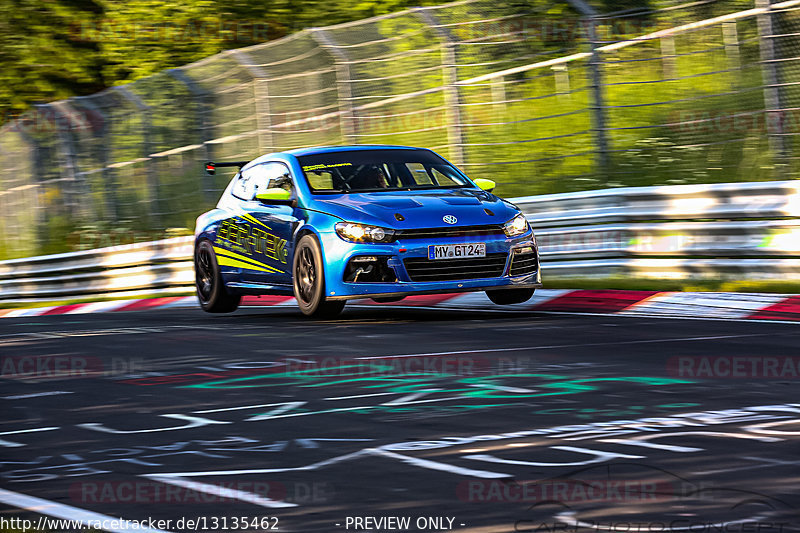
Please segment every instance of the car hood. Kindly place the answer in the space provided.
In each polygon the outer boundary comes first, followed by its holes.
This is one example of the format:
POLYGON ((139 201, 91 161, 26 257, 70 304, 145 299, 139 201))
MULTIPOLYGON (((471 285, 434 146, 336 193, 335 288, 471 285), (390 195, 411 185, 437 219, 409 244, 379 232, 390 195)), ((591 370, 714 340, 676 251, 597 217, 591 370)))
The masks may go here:
POLYGON ((348 221, 399 229, 426 228, 448 226, 442 219, 447 215, 455 216, 457 221, 454 226, 501 224, 509 220, 519 212, 513 205, 485 191, 468 189, 438 189, 426 191, 371 192, 328 195, 319 195, 314 197, 313 208, 348 221))

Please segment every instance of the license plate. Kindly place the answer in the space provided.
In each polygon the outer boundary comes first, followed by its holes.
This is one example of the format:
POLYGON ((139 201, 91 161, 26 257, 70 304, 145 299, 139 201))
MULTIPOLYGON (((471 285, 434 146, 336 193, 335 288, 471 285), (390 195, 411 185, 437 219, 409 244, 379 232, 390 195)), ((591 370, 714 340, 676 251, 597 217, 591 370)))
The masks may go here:
POLYGON ((468 258, 480 258, 486 256, 486 243, 471 243, 469 244, 431 245, 428 248, 428 256, 429 260, 468 258))

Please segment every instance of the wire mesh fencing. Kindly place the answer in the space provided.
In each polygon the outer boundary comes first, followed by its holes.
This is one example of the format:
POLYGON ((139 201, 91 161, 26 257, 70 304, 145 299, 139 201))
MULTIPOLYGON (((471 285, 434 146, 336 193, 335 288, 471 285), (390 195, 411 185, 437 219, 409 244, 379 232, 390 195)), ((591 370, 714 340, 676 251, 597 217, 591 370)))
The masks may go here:
POLYGON ((5 170, 0 178, 0 259, 149 240, 192 228, 195 217, 214 204, 231 175, 206 176, 203 161, 249 159, 265 153, 307 146, 350 144, 402 144, 433 148, 472 176, 497 180, 499 195, 518 196, 626 186, 790 179, 799 163, 795 148, 800 127, 800 1, 739 0, 661 1, 656 8, 603 14, 581 0, 505 2, 462 0, 450 4, 409 10, 357 22, 305 30, 276 41, 230 51, 93 95, 38 106, 0 130, 0 159, 5 170))

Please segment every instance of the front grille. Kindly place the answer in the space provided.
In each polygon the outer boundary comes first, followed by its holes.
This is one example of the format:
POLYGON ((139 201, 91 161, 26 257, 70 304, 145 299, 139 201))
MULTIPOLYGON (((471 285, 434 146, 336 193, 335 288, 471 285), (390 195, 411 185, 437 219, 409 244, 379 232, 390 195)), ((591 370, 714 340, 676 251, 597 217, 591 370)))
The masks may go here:
POLYGON ((507 257, 507 253, 494 253, 482 258, 454 259, 440 260, 430 260, 426 258, 408 258, 404 260, 404 264, 410 278, 413 282, 434 281, 449 281, 499 277, 503 275, 507 257))
POLYGON ((510 276, 518 276, 535 273, 538 268, 538 264, 537 255, 534 253, 521 253, 512 255, 511 264, 509 271, 510 276))
POLYGON ((419 239, 453 238, 464 237, 473 237, 505 235, 502 225, 482 225, 480 226, 446 227, 418 229, 408 229, 397 232, 396 236, 396 240, 419 239))

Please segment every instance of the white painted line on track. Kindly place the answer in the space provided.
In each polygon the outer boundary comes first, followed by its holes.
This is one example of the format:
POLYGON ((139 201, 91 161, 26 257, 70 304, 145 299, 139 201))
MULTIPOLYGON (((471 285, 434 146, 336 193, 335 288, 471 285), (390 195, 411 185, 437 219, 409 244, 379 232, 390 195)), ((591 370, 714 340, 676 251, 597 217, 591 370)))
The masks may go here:
POLYGON ((376 448, 369 448, 309 465, 299 467, 218 471, 151 474, 146 476, 164 482, 166 478, 203 477, 230 475, 260 474, 279 473, 291 471, 301 471, 314 470, 367 455, 383 457, 401 461, 414 466, 434 470, 443 471, 464 476, 490 479, 509 478, 514 476, 509 474, 479 470, 419 458, 411 457, 376 448))
POLYGON ((349 396, 333 397, 324 398, 324 400, 335 400, 354 399, 370 397, 382 396, 389 395, 395 395, 398 393, 390 392, 385 392, 383 393, 377 393, 358 395, 349 396))
POLYGON ((538 391, 532 389, 516 387, 505 386, 489 384, 485 384, 473 384, 469 386, 484 389, 489 389, 501 391, 505 392, 520 393, 533 393, 538 391))
POLYGON ((206 477, 234 475, 257 474, 282 473, 282 472, 315 470, 324 467, 341 462, 345 462, 367 454, 368 450, 360 450, 354 452, 315 463, 298 467, 273 468, 261 469, 225 470, 190 472, 164 473, 150 474, 162 478, 206 477))
MULTIPOLYGON (((261 404, 232 407, 214 409, 193 411, 194 414, 204 414, 240 410, 246 410, 258 408, 282 406, 286 408, 280 410, 280 412, 284 412, 292 408, 303 405, 308 402, 279 402, 281 403, 261 404)), ((272 413, 278 414, 277 409, 272 413)))
POLYGON ((297 413, 272 415, 269 413, 262 415, 258 415, 247 419, 244 421, 258 421, 270 419, 285 418, 304 416, 308 416, 338 412, 343 412, 357 410, 375 409, 380 406, 375 405, 363 406, 329 409, 321 411, 303 412, 297 413))
POLYGON ((49 396, 67 394, 75 394, 71 391, 49 391, 45 392, 22 394, 18 395, 6 396, 2 397, 2 399, 12 400, 33 398, 49 396))
POLYGON ((106 527, 101 530, 115 533, 129 533, 133 531, 148 533, 170 533, 163 530, 143 527, 136 527, 139 521, 131 521, 113 517, 28 495, 0 489, 0 502, 15 507, 65 520, 76 521, 88 526, 95 526, 99 524, 111 524, 115 522, 119 528, 106 527))
MULTIPOLYGON (((61 427, 56 426, 54 427, 48 427, 27 429, 10 431, 4 432, 0 432, 0 435, 8 435, 37 432, 57 430, 61 427)), ((21 444, 14 442, 4 440, 0 438, 0 446, 11 447, 22 447, 26 444, 21 444)))
POLYGON ((387 457, 398 460, 411 465, 429 469, 443 471, 455 474, 473 477, 489 479, 510 478, 515 476, 507 474, 482 470, 477 470, 439 462, 399 454, 385 450, 377 449, 371 449, 366 452, 372 455, 387 457))
POLYGON ((177 477, 167 477, 151 474, 141 476, 143 477, 163 483, 185 488, 189 490, 213 495, 221 498, 230 499, 234 499, 267 508, 282 508, 297 507, 297 504, 293 503, 269 499, 254 493, 245 491, 227 488, 218 485, 185 480, 177 477))
POLYGON ((725 335, 675 338, 647 339, 642 340, 593 343, 553 345, 499 348, 463 350, 440 352, 432 352, 413 354, 402 354, 360 357, 354 358, 357 360, 368 360, 392 358, 402 358, 425 357, 482 353, 495 353, 549 349, 601 346, 607 346, 645 344, 669 342, 684 342, 716 340, 765 336, 773 335, 765 333, 763 334, 725 335))

